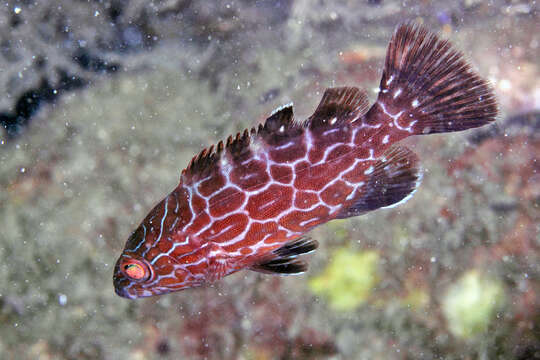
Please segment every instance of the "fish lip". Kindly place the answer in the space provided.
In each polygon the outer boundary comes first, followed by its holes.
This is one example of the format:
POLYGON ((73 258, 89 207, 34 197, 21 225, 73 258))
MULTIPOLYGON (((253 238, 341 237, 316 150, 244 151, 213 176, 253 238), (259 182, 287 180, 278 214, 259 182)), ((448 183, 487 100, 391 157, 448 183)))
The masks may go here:
POLYGON ((121 297, 129 299, 136 299, 137 297, 136 295, 132 294, 124 288, 122 287, 115 286, 115 293, 121 297))

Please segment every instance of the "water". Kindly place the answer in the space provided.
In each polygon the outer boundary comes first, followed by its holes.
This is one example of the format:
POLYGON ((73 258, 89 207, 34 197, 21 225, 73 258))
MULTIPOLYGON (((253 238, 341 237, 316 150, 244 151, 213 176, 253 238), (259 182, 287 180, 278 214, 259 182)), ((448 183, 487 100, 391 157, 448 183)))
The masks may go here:
POLYGON ((294 0, 274 2, 133 2, 73 3, 69 1, 11 2, 1 9, 3 34, 0 80, 5 93, 0 99, 0 121, 8 131, 0 132, 0 359, 159 359, 312 359, 492 358, 523 359, 539 357, 538 338, 540 253, 538 200, 540 195, 538 122, 540 106, 538 7, 534 2, 410 2, 376 1, 332 3, 294 0), (492 82, 501 110, 497 125, 468 132, 406 139, 405 144, 419 154, 425 177, 417 194, 405 205, 323 225, 309 234, 322 244, 310 258, 308 273, 292 277, 277 277, 242 271, 208 287, 134 301, 116 296, 112 284, 112 268, 128 236, 155 203, 176 186, 180 171, 194 154, 210 144, 260 122, 276 107, 294 101, 296 118, 309 117, 327 86, 356 85, 367 89, 374 101, 387 43, 396 24, 412 19, 452 40, 482 76, 492 82))

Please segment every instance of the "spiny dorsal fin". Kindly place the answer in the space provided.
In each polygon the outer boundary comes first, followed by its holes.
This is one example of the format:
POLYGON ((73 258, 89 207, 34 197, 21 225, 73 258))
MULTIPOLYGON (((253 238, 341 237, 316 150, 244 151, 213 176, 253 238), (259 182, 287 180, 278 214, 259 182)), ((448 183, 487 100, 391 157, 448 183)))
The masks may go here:
POLYGON ((367 94, 362 90, 355 87, 340 87, 336 88, 327 88, 321 100, 321 101, 313 115, 307 121, 311 129, 329 123, 333 125, 332 120, 334 117, 338 122, 349 121, 353 121, 366 113, 368 109, 369 105, 367 94))
POLYGON ((191 176, 204 177, 207 170, 211 170, 213 166, 225 152, 229 153, 233 159, 239 158, 245 155, 249 152, 249 146, 255 136, 261 136, 268 144, 276 144, 298 135, 303 131, 301 124, 294 121, 293 110, 292 104, 288 104, 274 111, 267 119, 264 124, 243 131, 238 133, 234 136, 230 135, 225 142, 220 141, 217 146, 213 145, 208 148, 203 149, 198 155, 194 156, 187 167, 182 173, 185 176, 191 176))
POLYGON ((382 159, 377 162, 373 168, 367 184, 362 185, 364 190, 356 201, 353 206, 342 211, 337 218, 346 218, 360 215, 379 208, 390 207, 395 206, 406 201, 412 196, 419 185, 421 178, 417 155, 407 148, 396 146, 387 151, 382 159))
POLYGON ((265 273, 284 274, 298 274, 306 271, 308 266, 307 263, 301 260, 297 259, 298 256, 312 252, 318 247, 318 242, 308 237, 301 237, 273 251, 273 255, 268 259, 263 262, 251 267, 252 270, 265 273))
POLYGON ((219 154, 223 151, 224 146, 222 141, 220 141, 215 150, 213 144, 208 148, 203 149, 201 152, 193 157, 187 167, 182 171, 182 175, 189 174, 201 173, 206 169, 211 167, 219 158, 219 154))

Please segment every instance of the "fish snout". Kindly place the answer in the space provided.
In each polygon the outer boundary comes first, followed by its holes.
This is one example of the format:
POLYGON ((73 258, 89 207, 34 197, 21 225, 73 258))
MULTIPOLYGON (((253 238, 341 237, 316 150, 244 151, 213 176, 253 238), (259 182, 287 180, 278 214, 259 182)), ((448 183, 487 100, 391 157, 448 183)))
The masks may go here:
POLYGON ((115 290, 116 294, 122 297, 129 299, 134 299, 137 297, 132 294, 124 287, 115 285, 115 290))

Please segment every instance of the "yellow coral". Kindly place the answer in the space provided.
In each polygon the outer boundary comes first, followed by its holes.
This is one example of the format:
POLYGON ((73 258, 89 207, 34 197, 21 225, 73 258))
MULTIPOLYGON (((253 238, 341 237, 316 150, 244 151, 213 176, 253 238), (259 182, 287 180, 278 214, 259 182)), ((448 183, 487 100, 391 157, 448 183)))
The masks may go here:
POLYGON ((504 293, 501 283, 481 276, 477 270, 471 270, 462 276, 458 281, 449 288, 442 302, 442 308, 448 323, 449 330, 456 336, 463 338, 470 338, 485 332, 497 309, 504 301, 504 293))
POLYGON ((312 291, 327 298, 331 307, 336 310, 344 311, 353 309, 366 301, 372 290, 378 282, 377 267, 379 256, 377 252, 371 251, 354 252, 347 248, 342 248, 335 251, 331 261, 327 266, 323 273, 311 279, 309 285, 312 291))

